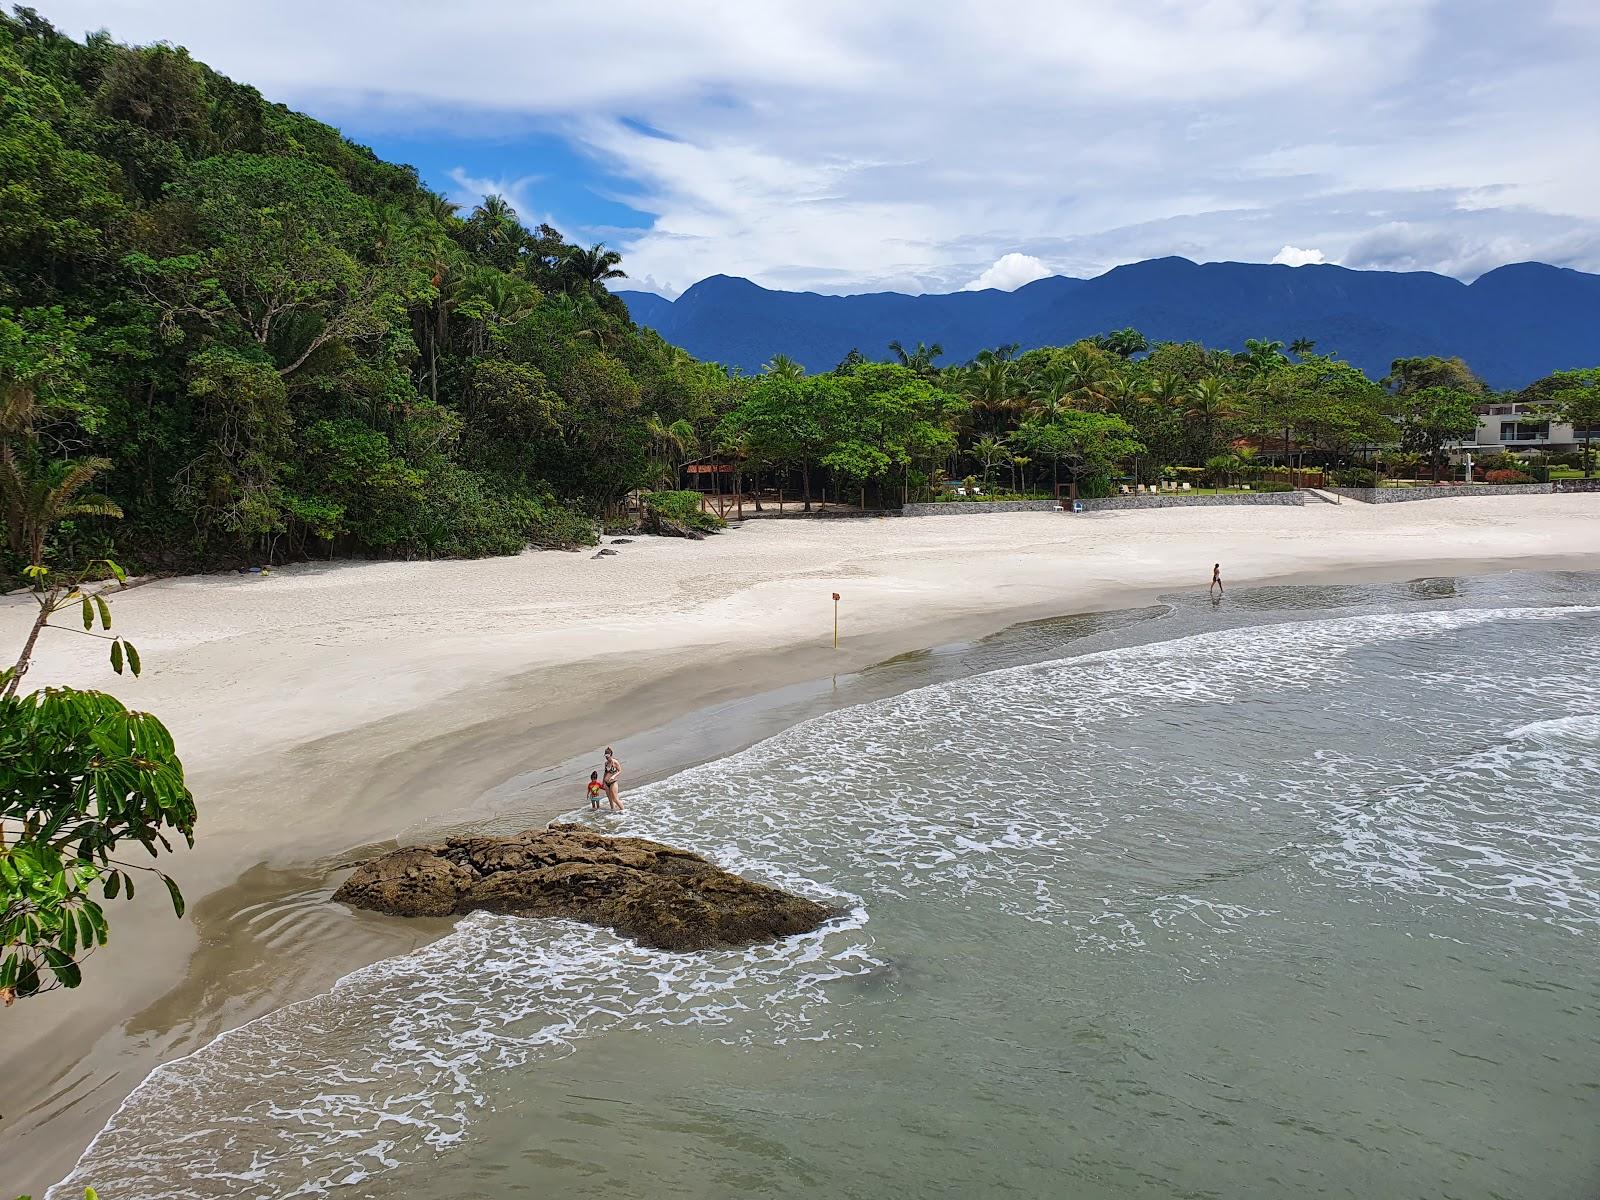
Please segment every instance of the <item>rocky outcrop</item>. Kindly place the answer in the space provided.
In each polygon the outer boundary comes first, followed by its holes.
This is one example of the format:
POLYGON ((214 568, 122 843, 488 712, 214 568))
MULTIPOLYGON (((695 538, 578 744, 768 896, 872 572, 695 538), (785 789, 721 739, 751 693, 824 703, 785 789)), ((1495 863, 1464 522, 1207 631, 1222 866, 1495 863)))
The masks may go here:
POLYGON ((705 534, 682 523, 665 516, 652 509, 646 508, 641 517, 640 526, 641 532, 657 536, 682 538, 692 540, 705 540, 705 534))
POLYGON ((607 836, 576 825, 557 825, 513 836, 452 838, 444 843, 398 850, 362 864, 335 893, 333 899, 358 907, 404 916, 438 916, 481 910, 522 915, 571 918, 606 927, 655 949, 694 951, 769 941, 814 929, 835 914, 828 906, 734 875, 691 853, 645 839, 607 836))

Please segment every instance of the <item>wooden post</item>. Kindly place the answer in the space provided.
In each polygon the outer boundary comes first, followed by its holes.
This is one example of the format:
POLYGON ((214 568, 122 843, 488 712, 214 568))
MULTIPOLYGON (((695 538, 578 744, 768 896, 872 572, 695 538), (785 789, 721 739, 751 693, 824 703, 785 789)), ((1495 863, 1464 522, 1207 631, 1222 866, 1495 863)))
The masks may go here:
POLYGON ((839 593, 836 592, 831 594, 834 602, 834 647, 837 651, 839 644, 839 602, 841 598, 839 593))

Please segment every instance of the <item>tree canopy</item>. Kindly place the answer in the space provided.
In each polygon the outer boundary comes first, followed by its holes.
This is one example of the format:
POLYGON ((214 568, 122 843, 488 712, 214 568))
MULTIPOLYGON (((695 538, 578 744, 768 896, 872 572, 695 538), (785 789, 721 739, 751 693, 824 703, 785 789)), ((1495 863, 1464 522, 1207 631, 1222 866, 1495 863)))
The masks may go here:
POLYGON ((714 421, 729 377, 636 328, 604 284, 623 275, 615 250, 570 244, 548 225, 529 230, 503 198, 491 196, 467 213, 421 186, 412 168, 387 164, 327 126, 266 100, 168 46, 129 48, 99 36, 77 43, 22 8, 0 18, 0 372, 9 413, 15 394, 30 394, 26 452, 8 423, 11 461, 26 487, 42 487, 70 454, 108 463, 99 474, 106 500, 127 515, 115 530, 67 521, 55 527, 59 548, 78 558, 114 550, 142 566, 187 566, 317 552, 435 555, 513 552, 531 541, 558 544, 584 538, 588 520, 630 489, 655 483, 647 425, 714 421))

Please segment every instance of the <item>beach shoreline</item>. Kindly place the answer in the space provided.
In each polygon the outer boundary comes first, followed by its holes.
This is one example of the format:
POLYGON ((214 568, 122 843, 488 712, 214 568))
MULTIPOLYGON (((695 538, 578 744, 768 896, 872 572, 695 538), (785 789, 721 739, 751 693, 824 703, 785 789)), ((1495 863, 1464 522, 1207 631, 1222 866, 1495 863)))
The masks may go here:
MULTIPOLYGON (((0 1016, 0 1061, 14 1080, 0 1129, 3 1188, 38 1192, 65 1173, 89 1139, 151 1066, 199 1047, 220 1031, 327 986, 345 972, 437 937, 451 922, 394 922, 327 906, 328 878, 364 849, 512 819, 535 825, 581 802, 573 765, 609 741, 619 745, 628 788, 745 747, 826 698, 772 700, 905 653, 981 637, 1030 619, 1141 607, 1180 587, 1200 592, 1216 559, 1229 586, 1371 582, 1520 570, 1600 569, 1600 496, 1455 500, 1380 508, 1199 509, 1093 515, 993 514, 958 522, 755 523, 703 544, 639 539, 608 560, 553 554, 451 563, 308 565, 262 576, 162 580, 121 598, 116 622, 145 652, 146 679, 115 682, 92 647, 64 632, 46 644, 31 682, 101 686, 164 717, 176 732, 201 809, 198 849, 169 863, 190 898, 192 919, 180 925, 153 895, 111 909, 113 943, 89 965, 83 990, 27 1003, 0 1016), (832 649, 830 592, 844 593, 844 639, 832 649)), ((0 635, 13 636, 27 597, 0 607, 0 635)))

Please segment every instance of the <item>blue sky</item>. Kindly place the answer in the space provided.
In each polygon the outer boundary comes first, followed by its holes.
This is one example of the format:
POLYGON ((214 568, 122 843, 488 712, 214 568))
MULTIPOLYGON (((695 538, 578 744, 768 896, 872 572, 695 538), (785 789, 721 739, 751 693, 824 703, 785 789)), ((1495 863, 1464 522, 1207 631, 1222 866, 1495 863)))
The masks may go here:
POLYGON ((1533 259, 1600 271, 1600 0, 947 0, 932 6, 912 0, 583 0, 460 0, 448 8, 407 0, 34 0, 42 13, 73 34, 104 27, 125 42, 171 41, 268 95, 334 123, 387 157, 414 163, 431 186, 468 205, 490 190, 506 194, 529 224, 548 219, 575 241, 604 241, 623 252, 631 284, 672 295, 711 273, 742 274, 768 286, 833 292, 1011 287, 1046 274, 1093 275, 1119 263, 1163 255, 1438 272, 1469 279, 1501 263, 1533 259))

